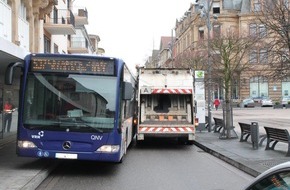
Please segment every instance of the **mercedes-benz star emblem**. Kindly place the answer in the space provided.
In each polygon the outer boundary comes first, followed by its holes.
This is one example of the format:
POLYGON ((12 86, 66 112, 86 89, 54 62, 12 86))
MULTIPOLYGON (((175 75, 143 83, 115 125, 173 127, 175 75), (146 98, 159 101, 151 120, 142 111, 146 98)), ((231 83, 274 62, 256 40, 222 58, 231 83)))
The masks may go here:
POLYGON ((70 149, 71 147, 71 142, 67 141, 66 140, 63 144, 63 149, 66 150, 70 149))

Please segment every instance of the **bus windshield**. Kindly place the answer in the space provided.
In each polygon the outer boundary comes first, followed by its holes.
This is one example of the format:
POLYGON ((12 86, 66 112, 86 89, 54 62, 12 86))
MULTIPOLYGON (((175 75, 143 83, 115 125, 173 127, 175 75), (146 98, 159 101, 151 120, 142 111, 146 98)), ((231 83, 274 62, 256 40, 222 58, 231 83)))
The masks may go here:
POLYGON ((117 81, 116 77, 106 76, 98 76, 75 74, 52 74, 28 73, 25 91, 25 95, 23 113, 23 123, 25 128, 32 129, 59 131, 92 132, 107 132, 113 129, 116 103, 116 92, 117 81))

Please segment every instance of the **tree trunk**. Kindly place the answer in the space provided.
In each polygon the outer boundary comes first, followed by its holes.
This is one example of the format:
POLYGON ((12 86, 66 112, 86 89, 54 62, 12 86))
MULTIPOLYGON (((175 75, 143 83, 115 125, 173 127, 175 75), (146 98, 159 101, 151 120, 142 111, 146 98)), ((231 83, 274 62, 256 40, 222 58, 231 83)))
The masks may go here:
POLYGON ((226 81, 225 79, 225 110, 225 115, 224 113, 225 118, 223 118, 225 123, 225 134, 227 139, 230 139, 231 137, 232 122, 234 120, 232 120, 231 97, 231 91, 232 93, 231 86, 231 78, 229 75, 226 81))

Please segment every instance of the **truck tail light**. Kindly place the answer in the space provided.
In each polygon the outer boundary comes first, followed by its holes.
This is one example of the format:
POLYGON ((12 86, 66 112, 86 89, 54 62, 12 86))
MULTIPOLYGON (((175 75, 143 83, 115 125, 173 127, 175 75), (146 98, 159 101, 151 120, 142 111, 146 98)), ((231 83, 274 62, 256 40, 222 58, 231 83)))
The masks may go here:
POLYGON ((195 121, 194 124, 196 128, 199 124, 199 122, 198 118, 195 118, 195 121))
POLYGON ((136 127, 137 123, 137 118, 134 118, 133 121, 133 123, 136 127))

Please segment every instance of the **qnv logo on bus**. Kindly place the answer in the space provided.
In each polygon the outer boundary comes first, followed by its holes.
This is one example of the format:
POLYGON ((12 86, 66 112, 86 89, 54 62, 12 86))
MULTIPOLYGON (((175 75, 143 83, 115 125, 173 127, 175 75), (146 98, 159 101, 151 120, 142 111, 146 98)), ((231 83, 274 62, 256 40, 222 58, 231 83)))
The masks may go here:
POLYGON ((99 135, 91 135, 91 140, 102 140, 103 136, 99 135))

